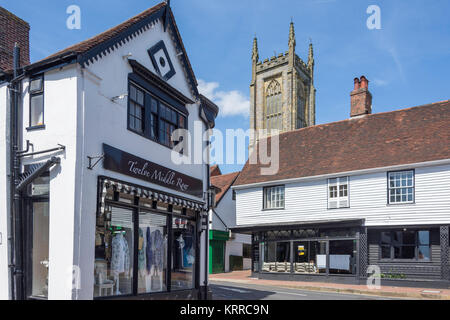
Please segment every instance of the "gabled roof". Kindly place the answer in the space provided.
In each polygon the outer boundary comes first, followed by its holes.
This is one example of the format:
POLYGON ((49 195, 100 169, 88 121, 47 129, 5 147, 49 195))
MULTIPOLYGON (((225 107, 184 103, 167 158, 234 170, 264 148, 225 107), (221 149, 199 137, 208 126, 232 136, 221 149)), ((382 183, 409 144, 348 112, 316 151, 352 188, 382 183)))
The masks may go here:
MULTIPOLYGON (((265 166, 258 164, 251 165, 247 162, 234 185, 244 185, 330 174, 336 174, 352 171, 450 159, 450 100, 397 111, 367 115, 359 118, 353 118, 337 122, 309 127, 285 133, 279 134, 279 170, 277 175, 265 176, 260 175, 260 169, 265 166)), ((267 139, 269 151, 271 138, 267 139)))
POLYGON ((183 52, 178 57, 184 70, 194 95, 198 97, 197 81, 188 57, 171 9, 165 1, 150 8, 120 24, 106 31, 86 40, 71 46, 23 68, 28 71, 45 68, 59 62, 72 63, 75 61, 83 65, 88 65, 105 56, 143 32, 149 29, 158 19, 162 19, 164 24, 164 29, 169 31, 174 42, 178 52, 183 52))
POLYGON ((235 173, 231 173, 222 175, 211 176, 210 180, 212 185, 220 189, 220 192, 216 193, 215 199, 216 205, 217 207, 217 205, 236 180, 240 173, 241 172, 233 172, 235 173))

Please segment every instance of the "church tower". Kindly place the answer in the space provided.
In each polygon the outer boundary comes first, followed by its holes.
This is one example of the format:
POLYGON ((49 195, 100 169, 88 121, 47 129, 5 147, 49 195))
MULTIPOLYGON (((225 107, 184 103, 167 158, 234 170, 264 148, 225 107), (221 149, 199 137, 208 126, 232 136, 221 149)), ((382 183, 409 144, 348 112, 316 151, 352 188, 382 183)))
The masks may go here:
POLYGON ((296 44, 294 25, 291 21, 289 36, 288 51, 261 62, 259 58, 257 39, 254 37, 252 55, 252 78, 250 86, 250 129, 278 129, 281 133, 309 126, 315 125, 315 97, 316 91, 313 80, 314 72, 314 56, 312 43, 309 45, 308 60, 306 64, 295 52, 296 44))

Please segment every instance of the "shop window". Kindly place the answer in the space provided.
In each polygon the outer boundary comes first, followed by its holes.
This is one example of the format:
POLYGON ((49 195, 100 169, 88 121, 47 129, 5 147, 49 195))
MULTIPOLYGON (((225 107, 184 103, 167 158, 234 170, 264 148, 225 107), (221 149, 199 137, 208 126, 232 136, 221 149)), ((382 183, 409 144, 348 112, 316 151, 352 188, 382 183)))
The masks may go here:
POLYGON ((342 177, 338 178, 328 179, 328 209, 347 208, 349 207, 349 177, 342 177))
POLYGON ((264 242, 263 245, 263 264, 262 268, 263 272, 284 272, 288 273, 291 271, 290 254, 290 242, 264 242))
POLYGON ((272 187, 267 187, 263 189, 264 199, 264 207, 262 207, 266 210, 279 209, 284 209, 285 203, 285 187, 283 186, 276 186, 272 187))
POLYGON ((186 116, 177 111, 162 101, 136 85, 130 81, 129 89, 128 129, 171 148, 176 144, 172 140, 173 132, 178 129, 186 129, 186 116))
POLYGON ((195 223, 189 220, 181 218, 175 218, 174 216, 172 224, 173 239, 172 256, 171 287, 172 291, 177 290, 190 289, 194 288, 194 279, 196 250, 195 223))
POLYGON ((293 242, 294 250, 294 262, 293 269, 294 273, 305 274, 313 274, 326 273, 326 241, 296 241, 293 242))
POLYGON ((97 221, 95 244, 95 276, 94 297, 108 296, 129 295, 133 293, 133 271, 134 243, 133 210, 116 207, 108 207, 105 212, 106 217, 102 217, 101 221, 97 221))
POLYGON ((411 171, 391 172, 388 173, 388 204, 399 204, 414 203, 414 187, 415 189, 414 180, 414 170, 409 170, 411 171))
POLYGON ((168 231, 167 226, 167 217, 165 216, 142 211, 139 213, 138 250, 138 293, 143 293, 162 292, 167 290, 166 286, 167 268, 168 231))
POLYGON ((356 240, 338 240, 334 241, 329 241, 329 274, 356 274, 356 240))
POLYGON ((425 230, 420 231, 408 230, 404 230, 400 231, 396 231, 380 232, 380 252, 381 259, 417 260, 422 261, 430 261, 431 257, 430 240, 430 232, 425 230))
POLYGON ((42 127, 44 124, 44 77, 41 75, 30 80, 29 88, 30 100, 30 104, 29 113, 30 111, 29 120, 29 127, 31 128, 42 127))

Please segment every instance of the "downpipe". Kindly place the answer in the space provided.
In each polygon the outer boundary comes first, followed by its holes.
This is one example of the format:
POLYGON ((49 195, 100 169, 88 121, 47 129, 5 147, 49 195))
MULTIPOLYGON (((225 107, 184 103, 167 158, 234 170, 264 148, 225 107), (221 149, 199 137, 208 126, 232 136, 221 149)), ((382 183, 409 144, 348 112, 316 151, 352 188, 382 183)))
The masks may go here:
POLYGON ((21 200, 20 193, 17 188, 20 171, 20 161, 17 156, 18 150, 18 109, 20 82, 19 76, 20 60, 20 50, 17 43, 14 48, 13 56, 14 70, 14 76, 9 86, 11 99, 10 112, 10 202, 10 216, 11 234, 9 238, 11 251, 10 257, 11 297, 15 300, 20 300, 24 299, 23 275, 23 249, 22 234, 23 224, 22 213, 20 209, 20 204, 21 200))

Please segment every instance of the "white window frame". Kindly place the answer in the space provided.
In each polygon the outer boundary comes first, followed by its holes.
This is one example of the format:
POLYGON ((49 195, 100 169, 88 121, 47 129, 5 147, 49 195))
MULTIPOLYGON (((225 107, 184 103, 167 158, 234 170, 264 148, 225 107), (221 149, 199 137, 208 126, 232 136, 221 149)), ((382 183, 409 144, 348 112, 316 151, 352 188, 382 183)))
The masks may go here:
POLYGON ((263 190, 263 210, 275 210, 284 209, 285 207, 285 187, 284 185, 280 185, 278 186, 264 187, 263 190), (270 200, 269 202, 268 195, 270 195, 270 200))
POLYGON ((347 176, 343 177, 332 178, 328 179, 327 189, 328 209, 332 209, 349 208, 350 206, 349 196, 350 192, 350 178, 347 176), (336 196, 332 196, 332 189, 330 188, 334 188, 333 193, 336 196))
POLYGON ((387 195, 388 199, 387 200, 389 205, 393 205, 410 204, 415 203, 415 170, 405 170, 401 171, 396 171, 388 172, 387 179, 387 189, 388 187, 387 195), (391 199, 391 191, 393 191, 398 189, 399 195, 396 191, 394 197, 400 196, 400 201, 394 200, 393 202, 391 199), (400 177, 399 184, 397 186, 397 181, 394 177, 394 186, 391 186, 391 176, 400 177), (408 174, 412 175, 411 179, 408 179, 408 174), (409 193, 407 189, 412 189, 412 193, 409 193), (409 195, 411 195, 411 200, 407 199, 409 195), (407 197, 405 201, 403 200, 403 196, 407 197), (411 184, 410 186, 408 180, 411 180, 411 184), (403 185, 403 181, 405 181, 405 185, 403 185), (406 193, 403 192, 406 191, 406 193))

